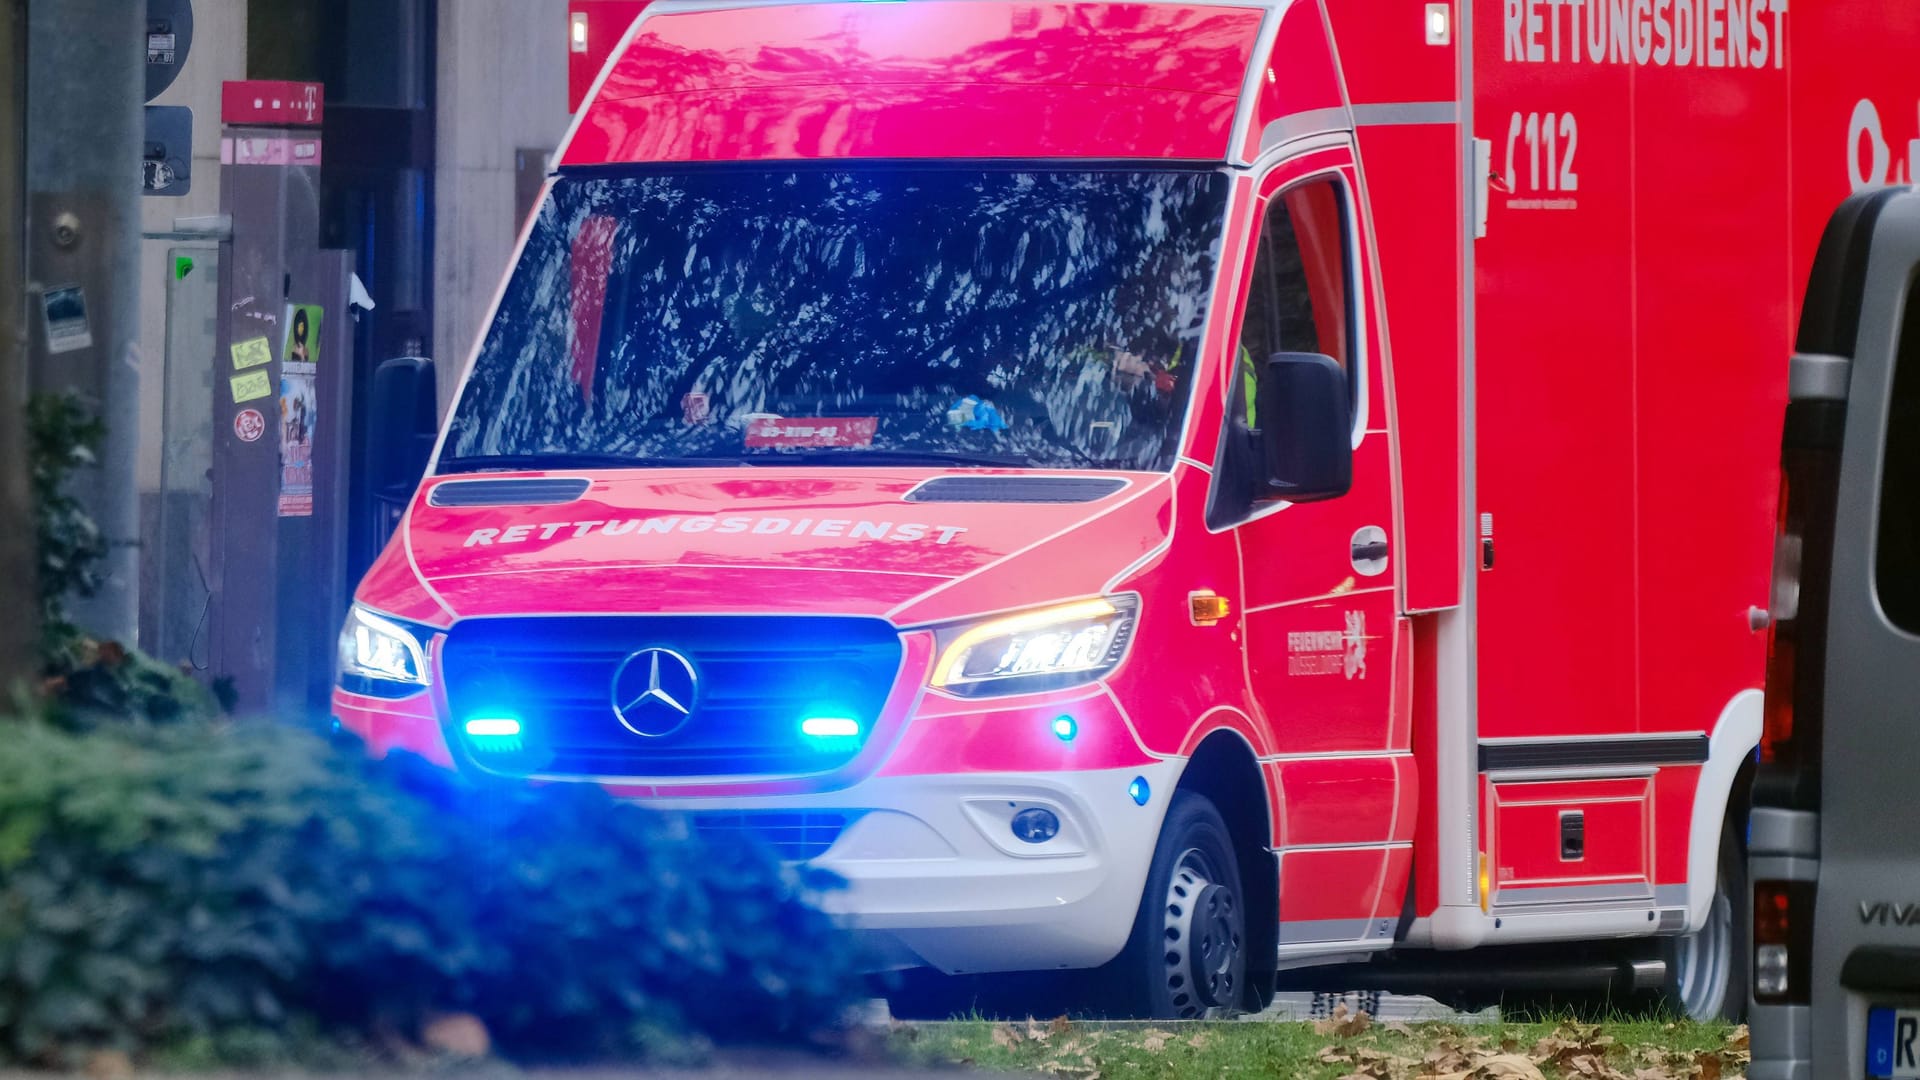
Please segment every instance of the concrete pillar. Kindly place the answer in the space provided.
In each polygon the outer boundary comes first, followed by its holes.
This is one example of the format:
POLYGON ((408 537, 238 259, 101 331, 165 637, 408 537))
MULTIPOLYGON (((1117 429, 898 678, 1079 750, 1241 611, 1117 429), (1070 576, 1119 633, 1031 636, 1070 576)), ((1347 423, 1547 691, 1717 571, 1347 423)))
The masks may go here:
POLYGON ((24 137, 26 84, 23 65, 26 28, 26 0, 8 0, 0 5, 0 522, 15 523, 0 529, 0 609, 10 614, 0 621, 0 693, 6 692, 15 680, 29 678, 35 671, 37 624, 34 531, 25 525, 31 515, 25 435, 26 345, 27 325, 24 298, 24 137))
POLYGON ((82 628, 100 637, 132 642, 137 638, 138 512, 135 483, 139 440, 139 334, 140 173, 145 87, 144 49, 145 4, 131 0, 42 0, 32 4, 29 21, 27 189, 30 386, 36 392, 76 390, 98 411, 108 429, 97 467, 76 476, 76 491, 111 545, 106 581, 96 598, 74 604, 74 615, 82 628), (55 341, 49 334, 42 300, 47 291, 78 286, 84 299, 86 342, 72 332, 55 341))
POLYGON ((436 116, 434 356, 444 414, 517 240, 516 185, 517 150, 529 149, 543 155, 556 148, 571 119, 567 110, 567 0, 459 0, 441 4, 438 25, 436 116))

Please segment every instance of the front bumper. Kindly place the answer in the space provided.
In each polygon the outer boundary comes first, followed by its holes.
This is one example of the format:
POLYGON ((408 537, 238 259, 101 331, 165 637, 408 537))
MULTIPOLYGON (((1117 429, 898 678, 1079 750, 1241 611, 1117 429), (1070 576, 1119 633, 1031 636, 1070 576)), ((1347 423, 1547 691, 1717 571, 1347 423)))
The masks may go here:
MULTIPOLYGON (((879 767, 841 782, 726 782, 659 786, 642 781, 605 783, 612 793, 661 809, 750 819, 757 813, 838 815, 851 821, 824 851, 808 861, 847 880, 822 902, 860 938, 878 968, 930 966, 951 974, 1097 967, 1119 953, 1131 932, 1160 825, 1185 759, 1159 759, 1140 751, 1122 715, 1103 690, 1085 688, 1053 698, 991 703, 923 698, 879 767), (1012 815, 1030 806, 1051 810, 1061 821, 1060 833, 1043 844, 1026 844, 1011 832, 1012 815), (1080 719, 1080 735, 1069 745, 1052 735, 1049 720, 1065 708, 1080 719), (1136 777, 1146 780, 1148 799, 1138 806, 1128 791, 1136 777)), ((437 690, 395 702, 336 692, 333 711, 342 726, 363 736, 376 756, 399 750, 455 767, 439 718, 446 706, 437 690)))
POLYGON ((871 778, 845 789, 814 794, 716 799, 648 799, 647 805, 680 811, 829 810, 861 812, 824 854, 811 862, 846 879, 846 888, 828 895, 823 906, 846 921, 881 967, 930 966, 951 974, 1095 967, 1117 956, 1130 934, 1165 808, 1177 779, 1177 760, 1130 768, 1038 774, 984 773, 871 778), (1061 819, 1060 834, 1040 845, 1016 839, 1009 823, 1014 812, 1043 806, 1061 819), (1128 790, 1135 778, 1145 779, 1150 793, 1146 805, 1136 805, 1128 790))

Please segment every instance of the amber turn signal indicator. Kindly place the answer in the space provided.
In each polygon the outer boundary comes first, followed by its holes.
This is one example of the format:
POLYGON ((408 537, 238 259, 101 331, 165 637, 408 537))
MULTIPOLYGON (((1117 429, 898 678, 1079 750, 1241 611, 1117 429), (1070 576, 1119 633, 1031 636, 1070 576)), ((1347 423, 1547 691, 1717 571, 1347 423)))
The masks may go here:
POLYGON ((1197 626, 1212 626, 1225 619, 1230 615, 1231 607, 1229 600, 1210 591, 1202 590, 1190 594, 1190 609, 1192 622, 1197 626))

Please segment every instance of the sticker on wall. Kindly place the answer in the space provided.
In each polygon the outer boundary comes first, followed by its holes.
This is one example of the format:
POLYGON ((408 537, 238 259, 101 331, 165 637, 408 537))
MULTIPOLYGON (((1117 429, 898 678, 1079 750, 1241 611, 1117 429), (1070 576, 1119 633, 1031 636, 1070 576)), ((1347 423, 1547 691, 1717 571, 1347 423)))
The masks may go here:
POLYGON ((264 335, 243 341, 234 343, 230 348, 233 365, 236 370, 244 370, 268 364, 272 359, 272 351, 268 340, 264 335))
POLYGON ((232 400, 236 404, 268 397, 272 394, 273 388, 271 380, 265 371, 250 371, 243 374, 230 377, 230 384, 232 400))
POLYGON ((313 435, 317 420, 317 399, 314 375, 310 372, 287 372, 281 377, 280 418, 282 425, 280 445, 281 475, 277 514, 282 517, 312 516, 313 510, 313 474, 312 459, 313 435))
POLYGON ((45 290, 42 298, 49 352, 57 354, 89 347, 93 344, 83 291, 78 285, 45 290))
POLYGON ((247 407, 236 414, 233 423, 235 436, 243 442, 250 443, 257 442, 262 436, 266 428, 265 416, 257 409, 247 407))
POLYGON ((286 332, 282 359, 289 364, 317 364, 319 357, 320 332, 323 309, 321 305, 289 304, 286 309, 286 332))

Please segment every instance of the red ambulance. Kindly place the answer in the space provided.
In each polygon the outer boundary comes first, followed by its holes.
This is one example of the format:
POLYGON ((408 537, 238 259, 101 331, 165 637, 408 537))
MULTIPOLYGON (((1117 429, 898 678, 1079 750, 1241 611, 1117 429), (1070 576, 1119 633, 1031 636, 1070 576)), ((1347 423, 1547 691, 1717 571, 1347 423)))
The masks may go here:
POLYGON ((749 831, 849 882, 832 901, 885 965, 943 976, 1095 969, 1115 1011, 1190 1017, 1261 1005, 1280 969, 1367 959, 1381 972, 1495 970, 1458 950, 1609 942, 1699 1016, 1745 1008, 1749 947, 1742 856, 1749 765, 1759 734, 1778 437, 1797 300, 1824 217, 1849 191, 1911 176, 1920 30, 1863 4, 1795 6, 1783 0, 1157 0, 663 1, 644 7, 579 0, 569 29, 588 87, 402 526, 361 586, 342 638, 336 717, 381 753, 400 748, 485 777, 587 783, 681 812, 713 836, 749 831))

